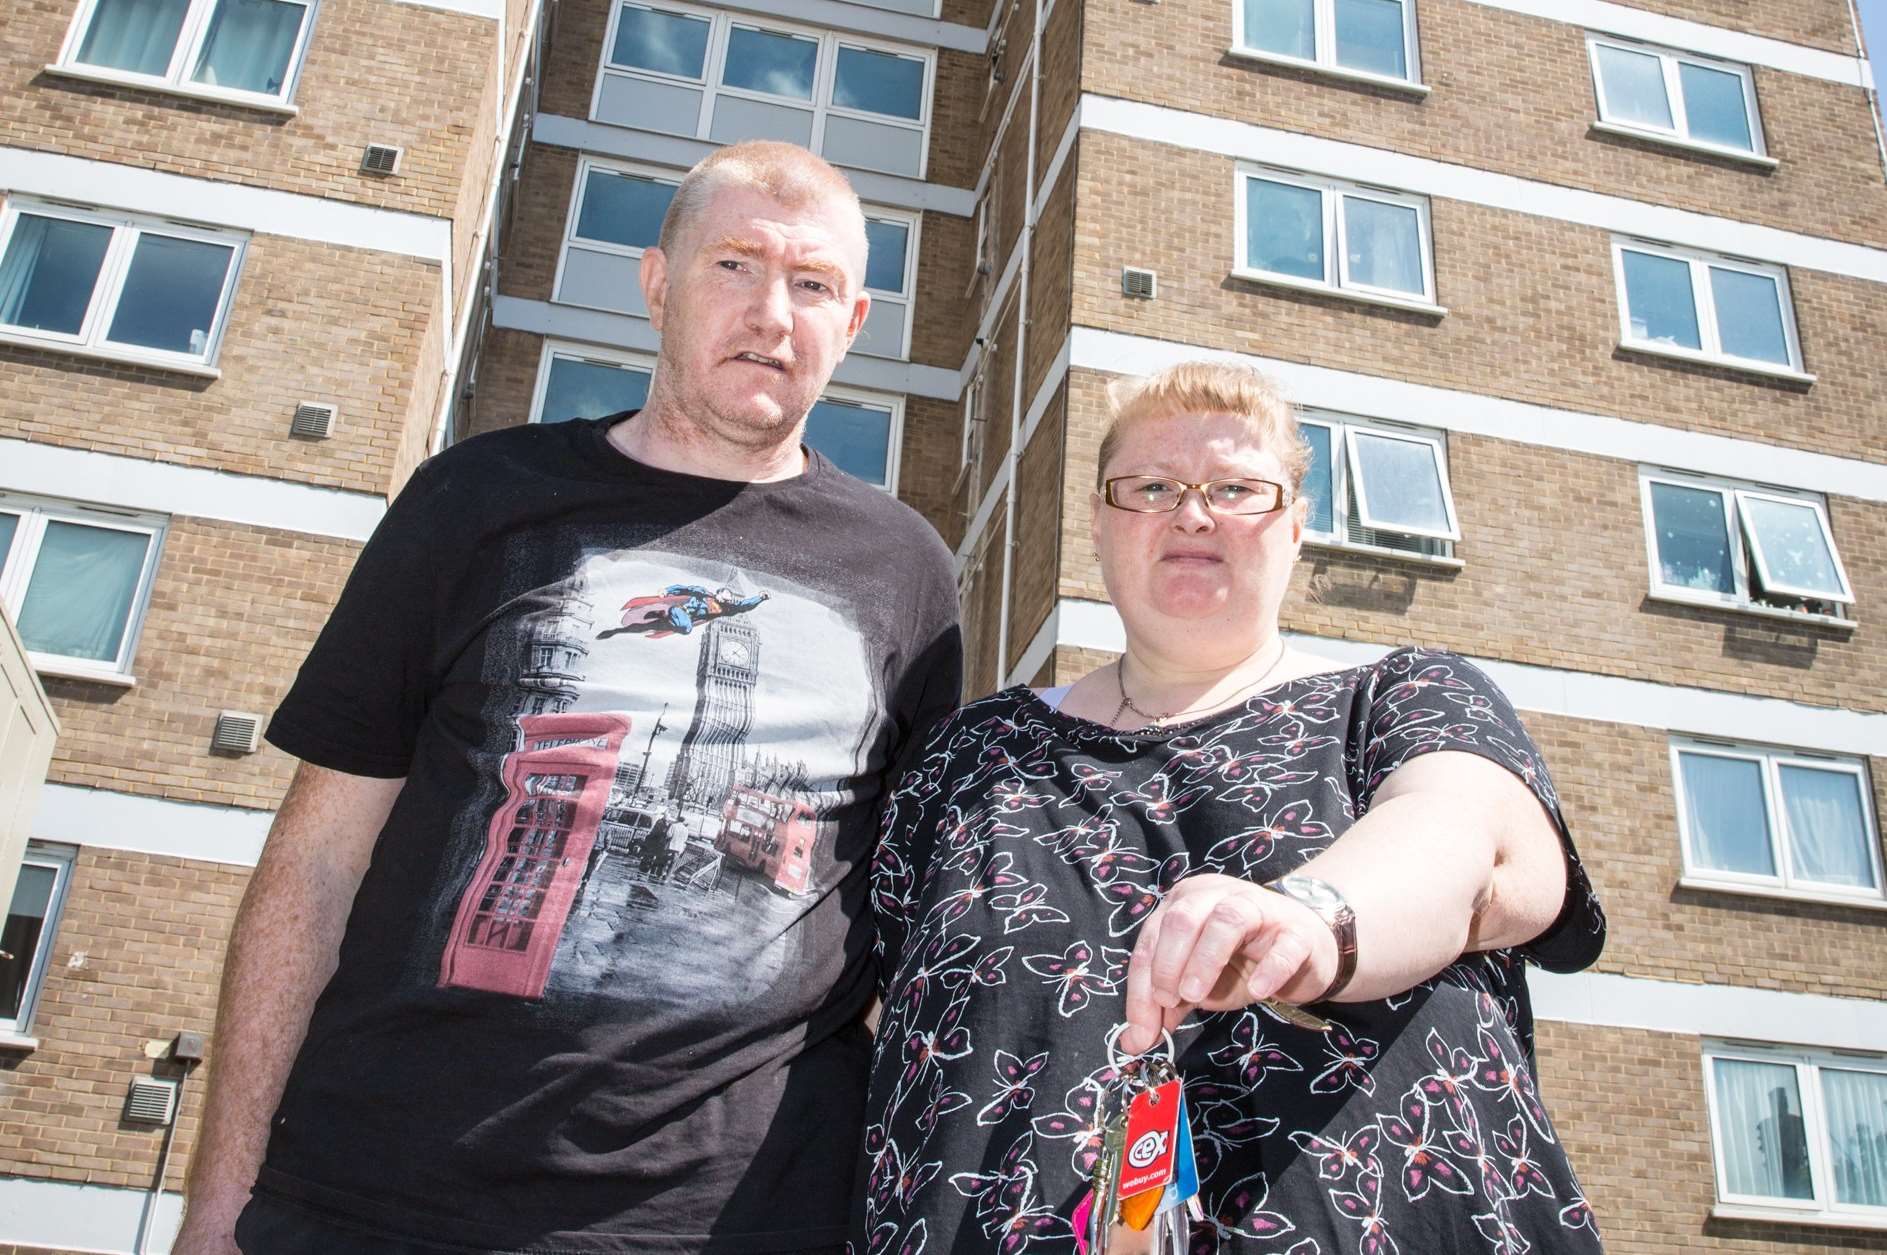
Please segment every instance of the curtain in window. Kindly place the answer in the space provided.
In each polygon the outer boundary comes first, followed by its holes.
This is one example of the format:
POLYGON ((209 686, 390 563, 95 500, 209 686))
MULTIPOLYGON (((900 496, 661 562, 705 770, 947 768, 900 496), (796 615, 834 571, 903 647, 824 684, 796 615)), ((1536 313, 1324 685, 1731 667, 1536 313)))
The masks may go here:
POLYGON ((106 226, 21 214, 17 219, 4 259, 0 261, 0 324, 71 334, 80 332, 113 230, 106 226))
POLYGON ((206 85, 277 95, 285 83, 304 12, 303 5, 275 0, 218 0, 192 79, 206 85))
POLYGON ((75 59, 80 63, 163 77, 167 72, 190 0, 100 0, 75 59))
POLYGON ((1864 887, 1874 886, 1874 876, 1867 849, 1867 836, 1856 776, 1846 773, 1783 765, 1780 770, 1785 813, 1797 876, 1824 883, 1864 887))
POLYGON ((1718 1149, 1727 1190, 1738 1195, 1777 1198, 1809 1199, 1813 1196, 1796 1070, 1793 1066, 1732 1060, 1716 1060, 1715 1069, 1720 1143, 1718 1149))
POLYGON ((16 627, 29 650, 114 664, 120 651, 149 543, 148 535, 53 521, 47 523, 16 627))
POLYGON ((1761 779, 1761 765, 1754 761, 1683 752, 1679 757, 1694 858, 1705 867, 1717 870, 1772 876, 1776 873, 1761 779))
POLYGON ((1421 296, 1425 289, 1420 246, 1419 214, 1413 208, 1346 196, 1344 213, 1350 277, 1353 282, 1421 296))
POLYGON ((1822 1069, 1821 1075, 1828 1122, 1836 1200, 1843 1204, 1887 1206, 1887 1074, 1822 1069))

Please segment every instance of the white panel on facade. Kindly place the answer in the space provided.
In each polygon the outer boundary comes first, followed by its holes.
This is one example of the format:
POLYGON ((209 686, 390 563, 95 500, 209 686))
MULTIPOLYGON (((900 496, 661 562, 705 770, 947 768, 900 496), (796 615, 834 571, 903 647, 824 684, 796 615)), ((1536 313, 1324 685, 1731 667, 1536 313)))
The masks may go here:
POLYGON ((572 245, 559 284, 557 299, 562 302, 647 317, 648 313, 639 282, 640 258, 592 251, 572 245))
POLYGON ((696 132, 703 89, 670 84, 660 84, 621 75, 605 75, 597 103, 596 116, 598 120, 652 131, 691 136, 696 132))
POLYGON ((875 301, 859 334, 852 347, 852 352, 899 359, 904 356, 904 327, 907 315, 907 306, 890 302, 875 301))
POLYGON ((908 176, 917 176, 922 168, 924 133, 910 128, 875 123, 849 117, 828 116, 822 152, 827 160, 842 166, 867 168, 908 176))
POLYGON ((759 139, 785 141, 810 148, 813 116, 810 110, 725 95, 716 100, 710 138, 719 144, 759 139))

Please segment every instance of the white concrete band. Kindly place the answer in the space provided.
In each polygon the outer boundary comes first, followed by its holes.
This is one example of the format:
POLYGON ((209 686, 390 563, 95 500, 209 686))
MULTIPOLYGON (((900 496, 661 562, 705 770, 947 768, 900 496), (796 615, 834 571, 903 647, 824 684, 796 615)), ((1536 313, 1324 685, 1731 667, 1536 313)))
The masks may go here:
POLYGON ((448 11, 481 18, 502 21, 505 15, 505 0, 392 0, 393 3, 448 11))
POLYGON ((1605 0, 1471 0, 1484 6, 1577 26, 1586 30, 1632 38, 1677 49, 1854 86, 1871 86, 1868 63, 1852 55, 1824 50, 1654 13, 1605 0))
MULTIPOLYGON (((1887 756, 1887 714, 1814 706, 1780 699, 1695 688, 1469 656, 1469 660, 1489 674, 1519 710, 1585 720, 1854 755, 1887 756)), ((1107 602, 1062 598, 1052 619, 1054 641, 1060 645, 1120 653, 1125 647, 1124 627, 1114 607, 1107 602)), ((1292 644, 1351 666, 1371 662, 1391 651, 1390 645, 1286 632, 1292 644)))
POLYGON ((897 41, 982 55, 987 51, 989 34, 981 28, 837 0, 724 0, 721 7, 784 19, 833 30, 874 35, 897 41))
POLYGON ((1733 986, 1692 984, 1596 972, 1561 975, 1530 968, 1527 975, 1536 1017, 1548 1020, 1614 1028, 1880 1053, 1887 1048, 1887 1002, 1733 986))
POLYGON ((60 154, 0 147, 0 191, 162 216, 178 220, 408 256, 439 264, 449 271, 451 250, 450 220, 399 212, 295 193, 169 173, 60 154))
MULTIPOLYGON (((117 1255, 134 1250, 140 1222, 148 1195, 146 1190, 9 1176, 0 1178, 0 1243, 25 1247, 117 1255)), ((144 1249, 150 1255, 168 1255, 181 1222, 182 1194, 168 1189, 157 1200, 144 1249)), ((153 1171, 162 1132, 153 1127, 150 1137, 151 1165, 143 1170, 153 1171)), ((123 1079, 127 1087, 133 1074, 128 1068, 123 1079)))
MULTIPOLYGON (((1870 247, 1562 186, 1375 148, 1154 105, 1084 93, 1079 110, 1081 128, 1294 170, 1315 173, 1706 250, 1887 283, 1887 249, 1870 247)), ((1233 242, 1227 229, 1226 258, 1229 268, 1233 242)))
POLYGON ((0 437, 0 489, 91 504, 188 517, 195 517, 364 542, 386 511, 386 501, 378 494, 349 491, 0 437))
POLYGON ((255 866, 274 816, 272 811, 195 803, 53 783, 43 785, 29 833, 36 840, 247 867, 255 866))

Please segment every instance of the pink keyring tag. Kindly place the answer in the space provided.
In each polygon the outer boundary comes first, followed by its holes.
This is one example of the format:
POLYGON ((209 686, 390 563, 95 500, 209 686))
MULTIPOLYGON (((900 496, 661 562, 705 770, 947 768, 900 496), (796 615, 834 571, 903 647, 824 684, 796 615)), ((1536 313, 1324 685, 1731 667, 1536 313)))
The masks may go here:
POLYGON ((1094 1201, 1094 1191, 1089 1189, 1076 1207, 1071 1219, 1078 1255, 1089 1255, 1089 1246, 1087 1238, 1094 1201))

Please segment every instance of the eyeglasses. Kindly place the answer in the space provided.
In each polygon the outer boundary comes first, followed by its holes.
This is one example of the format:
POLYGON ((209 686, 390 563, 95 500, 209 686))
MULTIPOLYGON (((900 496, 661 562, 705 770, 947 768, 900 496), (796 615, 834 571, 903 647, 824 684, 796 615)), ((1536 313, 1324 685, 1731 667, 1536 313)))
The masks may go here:
POLYGON ((1104 498, 1107 504, 1115 508, 1137 513, 1163 513, 1178 510, 1189 490, 1198 490, 1208 510, 1222 515, 1255 515, 1276 511, 1288 502, 1289 492, 1282 485, 1262 479, 1224 479, 1195 484, 1161 476, 1139 475, 1112 478, 1104 482, 1104 498))

